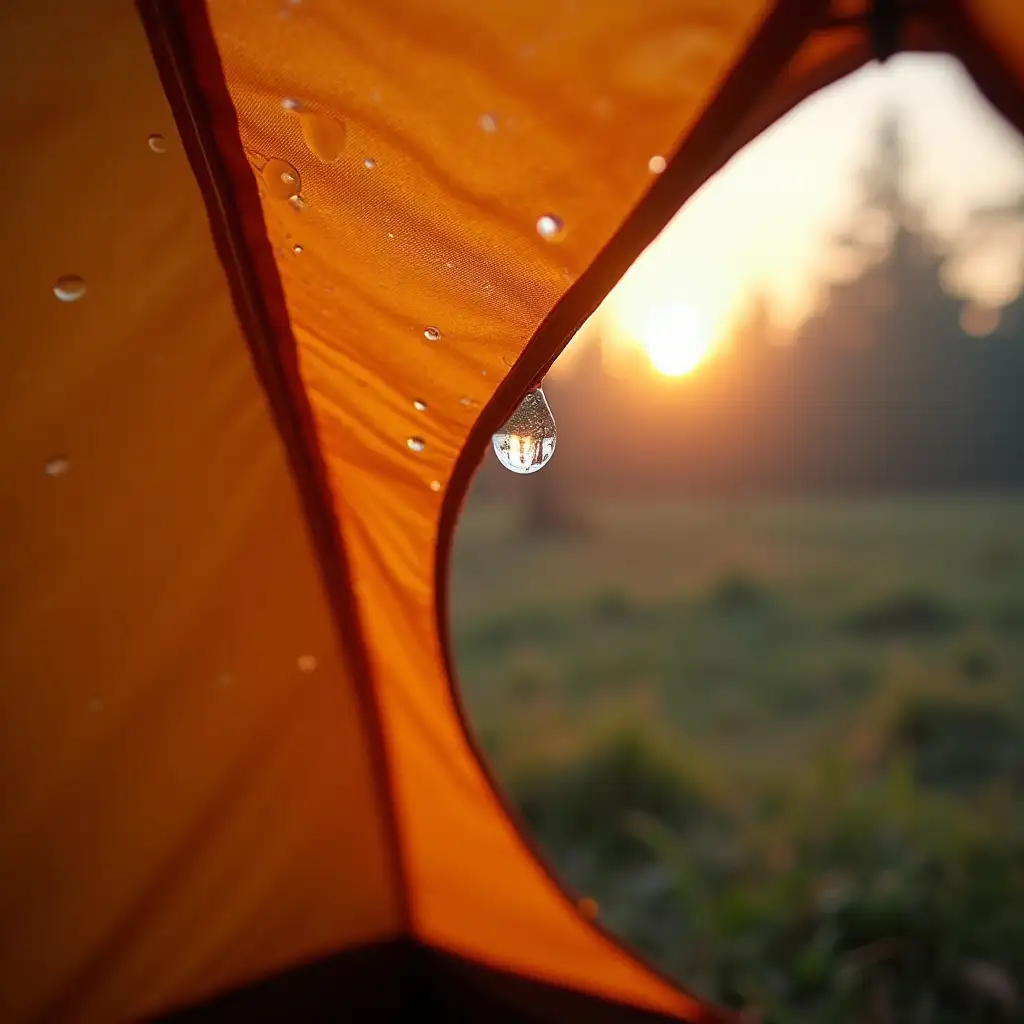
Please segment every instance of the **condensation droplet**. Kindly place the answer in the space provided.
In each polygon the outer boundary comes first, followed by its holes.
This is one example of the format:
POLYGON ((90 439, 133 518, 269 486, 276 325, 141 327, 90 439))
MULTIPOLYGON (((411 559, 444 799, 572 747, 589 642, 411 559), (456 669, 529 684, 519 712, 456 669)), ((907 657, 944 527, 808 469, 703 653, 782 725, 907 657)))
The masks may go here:
POLYGON ((545 466, 553 455, 556 444, 556 427, 554 419, 543 392, 539 387, 527 392, 521 403, 505 424, 492 437, 494 450, 501 464, 516 474, 532 474, 545 466))
POLYGON ((261 169, 260 174, 269 194, 273 198, 281 200, 288 200, 294 198, 301 190, 301 178, 296 168, 286 161, 276 158, 272 158, 267 160, 261 169))
POLYGON ((460 404, 464 407, 469 407, 471 404, 471 399, 467 396, 463 396, 460 400, 460 404))
POLYGON ((292 252, 295 256, 301 254, 304 250, 302 244, 295 244, 292 248, 292 252))
POLYGON ((70 467, 70 462, 68 458, 63 456, 55 456, 47 461, 45 465, 45 470, 46 474, 52 477, 56 477, 66 474, 70 467))
POLYGON ((441 481, 435 479, 431 481, 430 485, 430 489, 434 492, 438 492, 442 489, 442 485, 441 481))
POLYGON ((291 97, 286 97, 281 100, 281 106, 286 110, 296 112, 302 110, 302 104, 298 99, 291 97))
POLYGON ((396 236, 391 232, 387 232, 387 236, 389 240, 393 240, 396 236))
POLYGON ((370 157, 366 157, 363 162, 365 168, 370 169, 375 168, 376 164, 375 158, 370 157))
POLYGON ((424 451, 426 447, 426 443, 423 438, 416 436, 411 436, 406 440, 407 447, 412 451, 418 453, 424 451))
POLYGON ((420 399, 415 399, 413 405, 416 411, 423 412, 427 411, 428 407, 426 402, 420 399))
POLYGON ((167 142, 164 136, 155 133, 148 136, 148 145, 151 151, 155 153, 164 153, 167 149, 167 142))
POLYGON ((564 225, 561 219, 557 216, 553 214, 544 214, 538 218, 536 226, 539 234, 544 238, 548 240, 555 240, 561 237, 564 231, 564 225))
POLYGON ((439 341, 441 337, 441 331, 436 327, 428 326, 423 333, 426 340, 434 342, 439 341))
POLYGON ((651 157, 648 163, 649 171, 653 174, 660 174, 666 169, 667 163, 664 157, 660 155, 656 155, 651 157))
POLYGON ((298 657, 297 664, 300 671, 304 673, 311 673, 316 670, 318 663, 315 656, 306 654, 298 657))
POLYGON ((79 275, 64 275, 57 279, 53 289, 55 295, 61 302, 74 302, 81 298, 86 290, 86 281, 79 275))
POLYGON ((495 133, 498 129, 498 123, 496 117, 490 113, 484 113, 479 119, 479 123, 482 130, 487 133, 495 133))
POLYGON ((300 123, 305 143, 314 156, 325 163, 332 163, 340 159, 344 150, 347 134, 344 123, 321 114, 309 113, 300 113, 300 123))
POLYGON ((293 209, 300 212, 306 208, 308 204, 306 199, 301 194, 290 196, 289 202, 293 209))

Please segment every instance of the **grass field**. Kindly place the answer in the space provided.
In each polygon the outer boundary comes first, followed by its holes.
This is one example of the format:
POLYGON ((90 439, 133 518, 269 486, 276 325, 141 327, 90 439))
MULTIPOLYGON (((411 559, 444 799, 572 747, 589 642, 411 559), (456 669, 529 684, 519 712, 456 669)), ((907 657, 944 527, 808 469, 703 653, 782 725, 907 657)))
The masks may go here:
POLYGON ((534 540, 517 534, 514 511, 469 501, 455 542, 453 622, 461 683, 474 723, 497 771, 547 853, 576 891, 597 898, 605 921, 696 989, 764 1020, 909 1023, 1024 1020, 1019 984, 1024 980, 1024 625, 1024 497, 602 504, 587 511, 587 532, 577 537, 534 540))

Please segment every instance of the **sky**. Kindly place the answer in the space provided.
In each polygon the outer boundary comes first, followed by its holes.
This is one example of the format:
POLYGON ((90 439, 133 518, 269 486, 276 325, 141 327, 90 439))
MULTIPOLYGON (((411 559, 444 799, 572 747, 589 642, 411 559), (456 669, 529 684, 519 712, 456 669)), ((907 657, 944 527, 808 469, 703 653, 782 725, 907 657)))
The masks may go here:
MULTIPOLYGON (((903 115, 910 160, 910 188, 914 199, 926 201, 930 227, 949 238, 958 234, 969 211, 981 205, 1010 201, 1024 193, 1024 146, 1014 130, 991 109, 958 63, 947 56, 904 54, 883 65, 872 64, 809 98, 738 154, 689 201, 628 272, 594 317, 622 342, 631 335, 647 347, 671 344, 666 335, 689 337, 676 365, 685 366, 715 339, 721 338, 754 290, 766 291, 782 324, 796 324, 814 306, 829 234, 842 229, 856 198, 856 171, 869 159, 877 123, 884 112, 894 108, 903 115)), ((953 290, 988 304, 999 304, 1013 297, 1020 283, 1022 238, 1011 235, 996 239, 957 262, 949 283, 953 290)))

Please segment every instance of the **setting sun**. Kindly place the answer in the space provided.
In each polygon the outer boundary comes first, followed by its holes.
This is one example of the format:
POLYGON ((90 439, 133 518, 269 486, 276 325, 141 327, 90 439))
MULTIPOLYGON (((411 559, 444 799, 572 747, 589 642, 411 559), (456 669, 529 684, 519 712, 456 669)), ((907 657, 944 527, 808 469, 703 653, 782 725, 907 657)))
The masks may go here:
POLYGON ((680 303, 662 301, 654 303, 642 312, 635 324, 630 325, 632 334, 645 351, 652 366, 664 376, 681 376, 689 373, 699 365, 711 349, 713 341, 712 332, 691 307, 680 303))

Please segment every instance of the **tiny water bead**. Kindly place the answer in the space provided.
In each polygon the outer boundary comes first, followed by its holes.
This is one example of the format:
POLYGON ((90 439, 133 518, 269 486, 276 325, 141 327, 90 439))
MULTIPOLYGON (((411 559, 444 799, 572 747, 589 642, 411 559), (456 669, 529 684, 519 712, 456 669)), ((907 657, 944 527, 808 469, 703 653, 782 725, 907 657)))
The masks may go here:
POLYGON ((65 275, 58 278, 53 288, 54 295, 62 302, 73 302, 79 300, 84 294, 86 290, 86 284, 83 278, 77 275, 65 275))
POLYGON ((316 657, 308 654, 298 657, 297 661, 297 665, 300 671, 307 674, 315 671, 318 664, 316 657))
POLYGON ((425 328, 423 333, 426 340, 433 342, 439 341, 441 337, 441 331, 436 327, 430 326, 425 328))
POLYGON ((419 453, 424 451, 426 447, 426 443, 423 438, 416 436, 412 436, 407 439, 406 444, 411 451, 419 453))
POLYGON ((541 215, 537 221, 537 231, 544 238, 551 241, 556 240, 561 237, 564 232, 564 223, 558 216, 549 213, 541 215))
POLYGON ((281 101, 281 106, 286 110, 294 112, 299 112, 302 108, 302 104, 298 99, 291 97, 284 97, 281 101))
POLYGON ((45 465, 45 472, 48 476, 55 477, 63 475, 68 472, 70 466, 70 462, 68 458, 64 456, 55 456, 47 461, 45 465))
POLYGON ((667 163, 664 157, 660 155, 655 155, 650 158, 648 162, 648 167, 650 172, 657 175, 662 173, 666 169, 667 163))
POLYGON ((292 252, 295 256, 301 254, 304 250, 302 244, 295 244, 292 248, 292 252))
POLYGON ((430 484, 430 488, 433 492, 437 492, 441 491, 442 487, 441 481, 437 480, 432 480, 430 484))
POLYGON ((554 418, 541 388, 530 389, 510 418, 492 438, 493 447, 501 464, 516 474, 530 474, 536 472, 548 463, 554 453, 556 441, 556 428, 554 418))
POLYGON ((260 174, 270 196, 275 199, 288 200, 298 195, 301 189, 301 178, 297 169, 289 162, 276 158, 270 158, 262 167, 260 174))
POLYGON ((368 157, 364 159, 363 164, 366 169, 374 169, 376 165, 376 161, 372 157, 368 157))
POLYGON ((479 119, 479 123, 482 130, 487 133, 495 133, 498 129, 498 123, 496 117, 490 113, 484 113, 479 119))
POLYGON ((415 399, 413 405, 415 410, 421 412, 425 412, 428 410, 428 406, 426 402, 420 399, 415 399))
POLYGON ((290 197, 289 202, 293 209, 300 212, 307 207, 307 200, 301 195, 294 195, 290 197))
POLYGON ((155 133, 148 136, 148 147, 155 153, 165 153, 167 150, 167 142, 164 136, 155 133))

